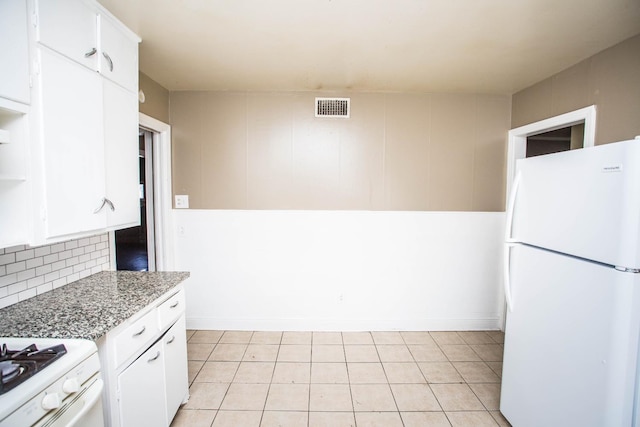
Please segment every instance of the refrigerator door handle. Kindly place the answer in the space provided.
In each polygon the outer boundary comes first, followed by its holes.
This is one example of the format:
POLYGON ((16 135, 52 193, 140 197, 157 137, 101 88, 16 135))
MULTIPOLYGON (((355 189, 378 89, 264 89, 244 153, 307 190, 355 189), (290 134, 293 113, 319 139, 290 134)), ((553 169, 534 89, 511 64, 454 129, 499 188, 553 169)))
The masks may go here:
POLYGON ((505 296, 508 312, 513 312, 513 300, 511 290, 510 265, 510 258, 511 248, 515 246, 515 244, 507 243, 504 248, 504 260, 503 264, 504 272, 504 277, 503 279, 505 296))
POLYGON ((521 179, 521 173, 519 170, 513 183, 513 187, 509 196, 506 215, 505 238, 505 242, 510 243, 516 242, 515 241, 512 236, 512 228, 515 208, 515 204, 518 191, 521 179))

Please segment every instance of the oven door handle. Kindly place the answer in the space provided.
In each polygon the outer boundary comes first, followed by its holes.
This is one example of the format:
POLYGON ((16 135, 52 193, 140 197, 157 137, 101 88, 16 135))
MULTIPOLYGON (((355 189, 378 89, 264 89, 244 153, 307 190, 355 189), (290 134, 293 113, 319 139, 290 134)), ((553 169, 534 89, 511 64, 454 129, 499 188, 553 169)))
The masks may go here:
POLYGON ((86 391, 86 395, 83 397, 85 401, 84 406, 80 412, 74 416, 72 420, 65 426, 69 427, 73 427, 101 400, 104 383, 102 379, 98 378, 86 391))

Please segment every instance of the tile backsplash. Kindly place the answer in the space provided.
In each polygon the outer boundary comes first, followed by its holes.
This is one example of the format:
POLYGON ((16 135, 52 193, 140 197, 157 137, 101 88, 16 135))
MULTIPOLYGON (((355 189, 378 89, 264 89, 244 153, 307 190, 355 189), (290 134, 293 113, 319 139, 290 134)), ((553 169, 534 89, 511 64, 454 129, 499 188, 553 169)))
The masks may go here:
POLYGON ((33 247, 23 245, 0 249, 0 308, 8 306, 73 282, 90 275, 110 268, 109 234, 107 233, 85 238, 76 239, 55 244, 33 247))

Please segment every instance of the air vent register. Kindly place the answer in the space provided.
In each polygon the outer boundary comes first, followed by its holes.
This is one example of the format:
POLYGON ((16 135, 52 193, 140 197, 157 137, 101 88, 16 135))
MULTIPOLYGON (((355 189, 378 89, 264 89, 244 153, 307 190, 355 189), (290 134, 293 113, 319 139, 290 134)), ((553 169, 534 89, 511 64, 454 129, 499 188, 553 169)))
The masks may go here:
POLYGON ((350 112, 350 98, 315 98, 315 117, 326 117, 349 118, 350 112))

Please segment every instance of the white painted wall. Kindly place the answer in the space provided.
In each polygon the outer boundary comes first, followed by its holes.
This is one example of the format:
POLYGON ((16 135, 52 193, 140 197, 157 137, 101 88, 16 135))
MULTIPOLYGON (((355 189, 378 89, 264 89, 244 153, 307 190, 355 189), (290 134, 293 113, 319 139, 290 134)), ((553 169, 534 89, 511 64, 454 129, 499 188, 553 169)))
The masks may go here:
POLYGON ((202 329, 287 330, 453 330, 498 329, 502 326, 503 303, 501 270, 501 260, 504 213, 450 212, 299 211, 174 210, 176 270, 191 271, 191 278, 187 286, 187 327, 202 329))

